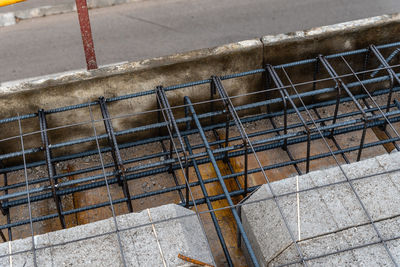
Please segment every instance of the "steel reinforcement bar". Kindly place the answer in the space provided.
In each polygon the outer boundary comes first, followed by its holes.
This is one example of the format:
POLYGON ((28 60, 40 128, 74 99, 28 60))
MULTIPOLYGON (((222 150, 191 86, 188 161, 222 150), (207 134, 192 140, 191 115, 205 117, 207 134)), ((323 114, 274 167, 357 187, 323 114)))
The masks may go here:
MULTIPOLYGON (((338 155, 347 163, 351 162, 346 155, 351 152, 357 152, 357 161, 361 158, 362 151, 368 148, 391 143, 398 149, 397 142, 400 138, 393 124, 400 121, 400 103, 392 97, 400 88, 399 74, 395 70, 399 65, 389 65, 400 43, 394 43, 325 56, 274 66, 268 65, 264 68, 220 77, 213 76, 209 79, 167 87, 159 86, 153 90, 106 99, 101 96, 97 101, 49 110, 40 110, 36 113, 1 119, 0 124, 35 118, 39 119, 40 131, 27 133, 22 133, 18 136, 5 138, 1 142, 15 142, 28 136, 41 133, 42 146, 0 155, 0 161, 18 157, 24 157, 24 164, 9 166, 0 165, 0 171, 4 176, 4 185, 0 187, 0 207, 3 215, 7 216, 7 223, 0 226, 0 230, 8 229, 8 239, 12 241, 12 228, 58 217, 64 229, 65 225, 64 216, 71 214, 126 202, 129 212, 133 212, 132 201, 171 192, 179 194, 182 206, 190 207, 202 204, 206 204, 227 262, 230 267, 233 263, 213 207, 213 202, 223 199, 227 201, 245 246, 254 265, 258 265, 254 252, 241 224, 240 211, 236 209, 232 197, 246 195, 255 190, 258 186, 248 186, 248 174, 262 173, 269 184, 265 171, 292 165, 301 174, 298 164, 305 163, 307 173, 310 169, 310 161, 338 155), (102 120, 82 122, 78 125, 103 122, 106 133, 53 144, 48 136, 48 132, 58 129, 68 130, 69 124, 56 128, 48 128, 45 115, 85 108, 91 109, 95 106, 100 106, 102 120), (158 112, 159 122, 115 132, 111 121, 119 118, 140 115, 130 114, 111 117, 108 111, 107 103, 144 96, 155 93, 159 109, 150 112, 158 112), (125 197, 69 210, 62 209, 61 197, 75 193, 112 184, 119 184, 125 197), (51 198, 56 202, 57 212, 33 217, 28 220, 10 221, 10 208, 32 203, 51 198), (127 182, 162 173, 171 173, 176 185, 149 192, 132 195, 127 182), (56 163, 108 152, 112 154, 112 163, 57 174, 54 167, 56 163), (262 73, 264 88, 255 92, 230 97, 222 81, 262 73), (183 98, 183 105, 171 106, 166 92, 210 83, 211 93, 209 101, 192 103, 189 97, 183 98), (256 153, 276 149, 283 148, 290 159, 276 163, 249 169, 248 158, 251 154, 257 158, 256 153), (297 83, 287 82, 278 74, 286 68, 302 66, 308 64, 316 65, 314 79, 297 83), (6 176, 10 173, 44 165, 49 175, 13 184, 6 176), (151 153, 122 160, 119 150, 160 142, 163 152, 151 153), (370 68, 367 63, 362 71, 354 71, 343 57, 356 56, 365 57, 365 63, 374 54, 380 66, 370 68), (97 142, 98 149, 54 157, 52 151, 74 145, 97 142), (223 176, 216 161, 222 160, 229 165, 229 158, 244 157, 244 171, 235 172, 230 165, 231 173, 223 176), (158 128, 159 135, 121 144, 117 143, 117 137, 158 128), (312 141, 332 139, 337 149, 329 153, 310 154, 312 141), (335 136, 362 131, 360 141, 354 146, 341 148, 335 136), (381 127, 387 136, 385 140, 366 142, 365 137, 367 129, 381 127), (273 128, 247 133, 246 126, 251 123, 269 119, 273 128), (343 59, 352 72, 338 75, 329 59, 343 59), (289 149, 291 145, 306 143, 306 156, 295 159, 289 149), (209 162, 213 167, 217 177, 203 178, 198 167, 209 162), (232 100, 249 96, 259 94, 257 102, 235 106, 232 100), (223 190, 223 194, 209 195, 205 185, 218 182, 223 190), (26 162, 25 156, 39 152, 44 152, 44 160, 26 162), (194 186, 199 186, 204 196, 190 199, 189 192, 194 186), (210 104, 212 110, 197 115, 196 106, 200 104, 210 104), (229 191, 225 180, 235 178, 239 190, 229 191), (357 109, 339 113, 339 109, 343 103, 352 103, 357 109), (315 102, 315 97, 337 92, 336 98, 315 102), (333 115, 321 116, 318 109, 334 106, 333 115), (180 185, 175 173, 181 169, 186 181, 180 185), (316 79, 320 72, 319 64, 328 72, 328 77, 316 79), (311 90, 294 94, 291 90, 304 85, 311 90), (192 145, 189 138, 194 135, 200 136, 201 144, 192 145), (317 119, 307 119, 302 112, 315 111, 317 119), (316 88, 316 83, 333 82, 333 87, 316 88), (381 49, 396 49, 385 59, 382 54, 381 49), (272 104, 282 104, 283 110, 271 111, 272 104), (198 181, 191 181, 189 168, 193 168, 198 181), (266 107, 268 111, 255 114, 249 111, 266 107), (298 119, 293 123, 288 123, 289 114, 294 114, 298 119), (306 106, 301 100, 310 96, 314 100, 306 106), (176 118, 177 109, 184 109, 185 116, 176 118), (385 104, 377 105, 376 97, 386 98, 385 104), (60 179, 77 175, 81 177, 66 182, 60 179), (276 127, 275 119, 284 120, 283 127, 276 127), (220 139, 217 129, 225 129, 225 137, 220 139), (281 95, 277 98, 267 97, 272 91, 281 95), (32 188, 28 186, 47 182, 48 185, 32 188), (221 102, 223 108, 215 109, 214 102, 221 102), (171 145, 168 150, 162 142, 168 139, 171 145), (379 86, 381 89, 367 90, 369 85, 379 86), (361 92, 353 93, 349 88, 362 88, 361 92), (108 145, 98 146, 101 139, 107 140, 108 145), (211 131, 216 138, 210 141, 207 135, 211 131), (231 127, 237 128, 237 135, 231 135, 231 127), (247 117, 241 118, 237 112, 247 113, 247 117), (203 123, 203 119, 211 119, 211 124, 203 123), (168 129, 168 135, 163 135, 161 129, 168 129), (222 117, 226 117, 224 122, 214 122, 222 117), (160 159, 149 163, 143 163, 149 159, 160 159), (240 183, 238 177, 243 177, 244 187, 240 183), (126 167, 132 163, 142 163, 132 167, 126 167), (104 174, 92 174, 102 169, 104 174), (387 125, 396 136, 392 137, 387 125), (374 77, 383 72, 388 74, 374 77), (219 98, 214 97, 218 91, 219 98), (298 100, 304 104, 299 106, 298 100)), ((300 259, 306 264, 299 248, 300 259)), ((5 235, 0 231, 2 239, 6 241, 5 235)))

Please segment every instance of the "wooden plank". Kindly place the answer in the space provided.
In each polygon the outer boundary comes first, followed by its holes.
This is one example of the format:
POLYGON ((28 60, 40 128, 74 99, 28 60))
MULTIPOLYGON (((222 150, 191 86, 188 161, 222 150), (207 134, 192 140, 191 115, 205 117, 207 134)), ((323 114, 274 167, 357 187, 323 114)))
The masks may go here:
MULTIPOLYGON (((76 209, 99 203, 108 202, 109 198, 107 189, 104 185, 103 187, 72 193, 73 208, 76 209)), ((88 223, 112 217, 111 207, 109 206, 99 208, 76 213, 75 215, 76 219, 76 224, 79 225, 88 223)), ((123 194, 122 189, 116 184, 114 184, 109 186, 112 199, 122 198, 123 194)), ((116 215, 120 214, 127 213, 127 209, 126 205, 118 204, 120 205, 114 205, 114 208, 116 215)), ((67 171, 69 172, 73 171, 77 168, 71 164, 67 164, 67 171)), ((92 159, 90 162, 86 163, 87 167, 94 166, 98 164, 92 159)), ((75 176, 69 176, 68 179, 70 180, 74 180, 80 177, 79 175, 75 176)), ((94 172, 86 175, 102 174, 102 172, 94 172)))
MULTIPOLYGON (((246 264, 242 251, 237 247, 236 226, 231 210, 229 208, 215 211, 215 213, 233 262, 235 266, 242 266, 246 264)), ((225 258, 218 239, 215 232, 213 223, 209 214, 201 216, 205 228, 214 257, 218 266, 225 265, 225 258)), ((217 177, 213 164, 209 163, 198 166, 203 180, 206 180, 217 177)), ((208 195, 211 196, 223 194, 223 190, 218 180, 217 182, 209 183, 205 185, 208 195)), ((230 158, 229 160, 235 172, 239 172, 243 170, 242 158, 230 158)), ((231 174, 228 164, 221 161, 217 161, 218 168, 223 176, 226 175, 231 174)), ((225 180, 225 184, 229 192, 238 190, 239 188, 234 178, 225 180)), ((228 206, 226 199, 212 202, 213 209, 220 209, 228 206)), ((200 187, 198 186, 191 189, 194 198, 199 199, 204 197, 200 187)), ((190 173, 190 182, 197 181, 198 180, 192 167, 190 173)), ((183 173, 178 170, 177 175, 180 183, 184 183, 183 173)), ((242 199, 242 196, 232 197, 232 201, 236 204, 242 199)), ((198 207, 200 211, 209 210, 205 204, 198 207)), ((243 185, 242 179, 239 179, 241 184, 243 185)))
MULTIPOLYGON (((386 140, 389 139, 388 135, 379 127, 373 127, 372 130, 375 134, 378 139, 382 141, 382 140, 386 140)), ((388 153, 395 149, 395 145, 392 143, 386 143, 382 145, 388 153)))

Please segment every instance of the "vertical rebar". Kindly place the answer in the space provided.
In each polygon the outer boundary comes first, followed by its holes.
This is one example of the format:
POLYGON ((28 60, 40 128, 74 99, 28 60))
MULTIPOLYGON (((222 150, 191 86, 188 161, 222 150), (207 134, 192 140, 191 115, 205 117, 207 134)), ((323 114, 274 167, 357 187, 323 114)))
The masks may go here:
MULTIPOLYGON (((157 101, 159 102, 159 106, 162 113, 166 113, 165 119, 167 119, 167 124, 169 124, 170 149, 171 155, 170 153, 170 158, 172 158, 173 146, 174 142, 173 140, 174 136, 172 131, 174 131, 177 136, 179 142, 182 150, 184 161, 184 175, 186 179, 186 207, 189 207, 189 196, 190 191, 189 184, 190 180, 189 169, 189 165, 187 151, 184 144, 178 127, 170 105, 168 99, 162 86, 157 86, 156 89, 157 101)), ((171 163, 170 172, 173 172, 172 165, 171 163)))
MULTIPOLYGON (((228 249, 220 226, 208 194, 201 174, 196 159, 193 159, 192 161, 195 172, 199 182, 200 187, 204 196, 207 207, 210 211, 210 215, 212 220, 219 240, 226 259, 229 266, 234 266, 228 249)), ((184 140, 189 153, 189 155, 193 155, 192 147, 191 146, 189 140, 185 135, 184 140)), ((190 117, 189 111, 189 107, 185 105, 185 117, 190 117)), ((190 123, 189 120, 186 124, 186 130, 191 130, 190 123)))
POLYGON ((48 176, 51 187, 53 198, 55 202, 57 211, 62 228, 65 229, 66 225, 64 216, 62 213, 62 203, 60 198, 57 194, 56 184, 58 179, 54 178, 56 172, 52 160, 52 153, 50 147, 49 139, 47 133, 47 123, 44 110, 40 109, 38 112, 39 121, 40 125, 42 142, 44 146, 44 153, 47 166, 48 176))
POLYGON ((133 212, 133 208, 132 205, 130 192, 125 173, 126 171, 118 146, 112 123, 106 103, 104 97, 99 97, 99 103, 103 119, 104 126, 106 130, 108 142, 111 149, 111 153, 114 163, 114 168, 118 182, 119 186, 122 186, 123 193, 126 199, 127 207, 129 212, 133 212))
MULTIPOLYGON (((400 80, 399 78, 388 63, 379 50, 375 45, 370 45, 368 50, 372 51, 377 58, 378 60, 388 73, 390 77, 390 89, 387 102, 386 113, 388 113, 390 109, 391 99, 392 101, 393 88, 395 84, 395 81, 399 86, 400 84, 400 80)), ((383 127, 385 130, 386 126, 386 122, 383 127)))
POLYGON ((288 100, 295 111, 302 124, 305 129, 307 135, 306 156, 306 173, 308 173, 310 169, 310 162, 311 140, 311 132, 307 124, 296 105, 291 98, 287 90, 278 75, 275 70, 271 65, 267 65, 266 69, 277 87, 278 87, 282 94, 284 98, 288 100))
MULTIPOLYGON (((212 76, 211 79, 211 92, 218 91, 223 102, 225 107, 224 111, 228 113, 227 114, 231 116, 239 132, 240 136, 242 140, 243 146, 247 148, 247 142, 244 131, 239 122, 240 119, 238 117, 234 109, 234 107, 224 87, 223 86, 220 78, 216 76, 212 76)), ((247 190, 248 178, 248 174, 247 163, 245 167, 244 181, 245 187, 245 192, 244 196, 246 196, 247 190)), ((248 160, 247 158, 249 153, 245 152, 245 164, 248 160)), ((229 128, 228 122, 227 120, 227 125, 229 128)))
POLYGON ((234 207, 234 204, 224 181, 221 173, 208 141, 203 130, 203 128, 199 120, 190 100, 188 97, 185 97, 185 104, 189 106, 189 109, 194 120, 206 149, 206 151, 211 161, 213 167, 215 171, 220 184, 224 193, 229 206, 236 222, 237 227, 244 241, 246 247, 250 256, 252 262, 255 267, 259 267, 259 264, 253 250, 249 240, 244 229, 237 211, 234 207))
MULTIPOLYGON (((4 213, 2 214, 6 216, 7 224, 10 224, 11 222, 11 218, 10 209, 8 208, 4 210, 5 211, 5 215, 4 213)), ((7 173, 6 171, 3 175, 4 179, 4 187, 7 187, 8 185, 8 178, 7 173)), ((10 227, 8 227, 8 240, 11 241, 12 241, 12 228, 10 227)), ((5 189, 4 192, 5 195, 8 195, 9 191, 8 189, 5 189)), ((4 166, 2 162, 0 160, 0 167, 3 168, 4 168, 4 166)), ((4 203, 7 204, 8 200, 5 200, 4 203)), ((1 202, 0 205, 1 207, 1 202)), ((3 212, 3 208, 2 211, 3 212)))

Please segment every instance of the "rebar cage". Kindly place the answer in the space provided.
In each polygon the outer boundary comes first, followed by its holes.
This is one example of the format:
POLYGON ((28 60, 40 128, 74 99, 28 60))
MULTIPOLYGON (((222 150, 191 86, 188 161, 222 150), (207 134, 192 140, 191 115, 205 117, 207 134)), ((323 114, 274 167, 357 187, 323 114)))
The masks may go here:
MULTIPOLYGON (((400 43, 391 43, 347 52, 329 55, 274 66, 266 64, 264 68, 167 87, 159 86, 153 90, 110 98, 101 97, 91 102, 2 119, 0 123, 3 128, 16 127, 20 132, 0 140, 3 147, 10 143, 19 144, 20 150, 0 154, 2 181, 0 198, 2 211, 1 240, 6 241, 32 236, 33 261, 36 265, 34 235, 169 203, 175 203, 194 210, 202 223, 217 264, 231 265, 244 262, 240 252, 234 252, 225 239, 232 233, 219 217, 223 213, 232 220, 239 236, 236 246, 245 248, 254 266, 259 265, 241 222, 240 208, 244 199, 261 185, 290 176, 334 165, 346 164, 398 149, 399 136, 400 104, 397 99, 400 88, 398 55, 400 43), (132 98, 139 104, 152 99, 157 103, 157 108, 135 113, 114 114, 112 106, 132 98), (262 81, 262 88, 250 88, 244 95, 229 91, 229 84, 240 78, 253 76, 262 81), (206 100, 191 102, 190 96, 181 96, 179 90, 199 87, 206 100), (69 124, 57 125, 58 116, 75 119, 78 115, 80 121, 69 124), (122 121, 131 127, 117 131, 113 129, 122 121), (182 97, 180 105, 170 105, 170 98, 182 97), (70 140, 53 143, 60 136, 70 140), (158 118, 154 123, 147 118, 158 118)), ((300 263, 306 264, 307 260, 300 252, 300 263)), ((6 257, 23 252, 15 252, 0 256, 6 257)), ((125 231, 116 225, 116 233, 125 231)), ((273 198, 279 206, 279 195, 273 198)), ((396 264, 396 259, 387 251, 396 264)))

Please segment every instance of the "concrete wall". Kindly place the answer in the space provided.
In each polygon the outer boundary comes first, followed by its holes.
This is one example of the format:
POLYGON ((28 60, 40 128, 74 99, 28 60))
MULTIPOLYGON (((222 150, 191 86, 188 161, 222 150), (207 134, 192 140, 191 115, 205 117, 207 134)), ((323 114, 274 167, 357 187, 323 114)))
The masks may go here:
MULTIPOLYGON (((105 67, 89 72, 82 70, 12 82, 3 83, 0 87, 0 118, 7 118, 18 114, 35 113, 39 108, 48 109, 77 104, 96 100, 99 96, 112 97, 154 89, 158 85, 168 86, 191 81, 206 79, 213 75, 230 74, 260 68, 266 63, 277 64, 316 56, 321 53, 325 54, 367 47, 370 43, 381 44, 400 40, 399 35, 395 33, 400 31, 400 14, 382 16, 286 34, 264 37, 221 46, 158 58, 105 67)), ((156 109, 156 95, 151 95, 110 104, 111 116, 135 113, 156 109)), ((262 75, 256 75, 223 82, 231 96, 262 89, 262 75)), ((169 92, 168 96, 172 106, 182 104, 183 96, 188 95, 195 101, 209 100, 208 84, 169 92)), ((89 112, 87 108, 76 111, 48 116, 49 128, 91 120, 89 112)), ((50 132, 51 144, 80 137, 94 135, 90 124, 70 128, 67 136, 63 130, 50 132)), ((152 113, 113 121, 116 131, 155 122, 156 115, 152 113)), ((19 134, 17 121, 2 125, 1 139, 19 134)), ((0 153, 20 150, 22 146, 17 142, 0 142, 0 153)), ((38 119, 23 120, 22 125, 24 133, 38 130, 38 119)), ((36 147, 40 144, 40 134, 25 138, 25 148, 36 147)), ((310 71, 303 69, 295 73, 295 80, 302 80, 310 71)), ((96 119, 100 118, 98 107, 92 107, 96 119)), ((235 104, 252 101, 253 99, 240 98, 235 104)), ((90 144, 69 149, 78 150, 94 145, 90 144)), ((105 132, 99 123, 98 134, 105 132)), ((178 111, 178 116, 183 113, 178 111)))

